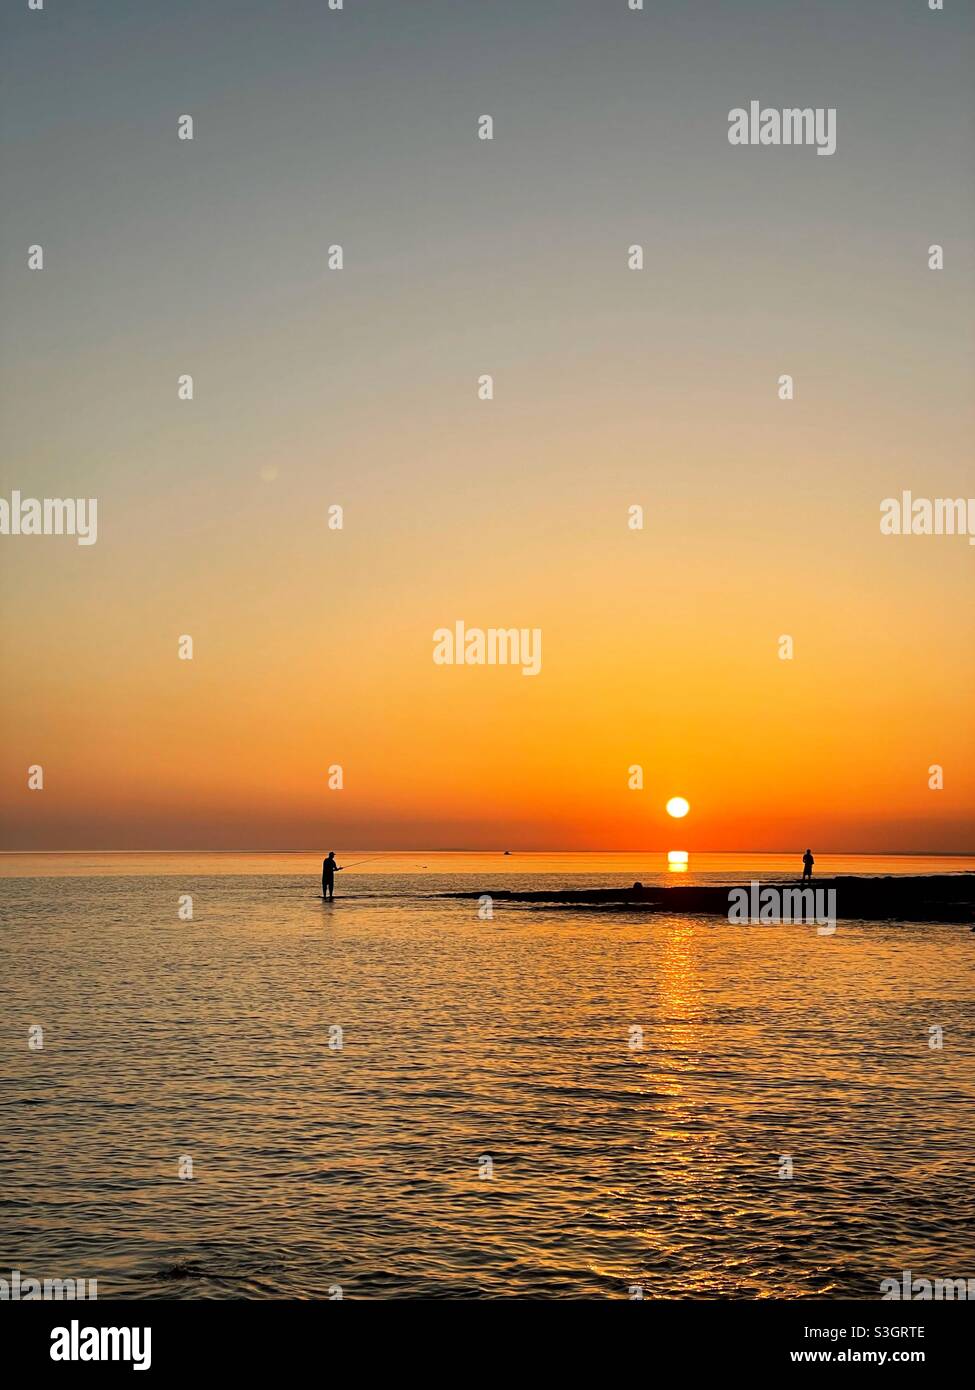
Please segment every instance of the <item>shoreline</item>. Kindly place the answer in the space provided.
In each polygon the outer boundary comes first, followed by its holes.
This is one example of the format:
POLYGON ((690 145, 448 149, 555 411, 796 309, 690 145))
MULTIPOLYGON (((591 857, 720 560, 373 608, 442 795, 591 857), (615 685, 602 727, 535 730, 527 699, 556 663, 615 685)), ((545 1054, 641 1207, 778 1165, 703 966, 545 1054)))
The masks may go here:
MULTIPOLYGON (((759 888, 795 892, 835 892, 835 916, 843 920, 899 920, 916 922, 975 923, 975 874, 962 873, 942 875, 841 876, 815 879, 803 886, 798 879, 760 880, 759 888)), ((728 917, 731 892, 749 888, 748 881, 728 884, 647 886, 619 888, 520 890, 516 889, 487 889, 441 893, 434 896, 455 899, 476 899, 486 895, 495 900, 531 904, 657 912, 728 917)))

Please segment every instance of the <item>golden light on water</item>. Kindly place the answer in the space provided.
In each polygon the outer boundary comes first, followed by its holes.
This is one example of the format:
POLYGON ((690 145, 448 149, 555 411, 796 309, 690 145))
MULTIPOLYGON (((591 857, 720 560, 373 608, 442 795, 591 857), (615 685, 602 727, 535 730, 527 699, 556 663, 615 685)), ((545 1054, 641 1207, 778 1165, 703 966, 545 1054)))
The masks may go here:
POLYGON ((689 855, 687 851, 683 850, 672 850, 668 852, 668 863, 671 865, 686 865, 689 860, 689 855))

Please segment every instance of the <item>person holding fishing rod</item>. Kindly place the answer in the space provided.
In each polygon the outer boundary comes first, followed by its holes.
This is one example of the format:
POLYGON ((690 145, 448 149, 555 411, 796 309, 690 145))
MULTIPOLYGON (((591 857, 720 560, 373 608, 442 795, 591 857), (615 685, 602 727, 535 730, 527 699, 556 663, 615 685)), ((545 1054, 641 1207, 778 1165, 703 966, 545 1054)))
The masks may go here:
POLYGON ((322 899, 334 898, 334 875, 344 867, 336 865, 334 851, 330 851, 323 862, 322 879, 322 899))
POLYGON ((323 862, 322 879, 322 899, 334 898, 334 876, 336 872, 379 859, 387 858, 390 856, 372 856, 356 861, 351 864, 343 866, 338 866, 335 861, 335 851, 330 851, 323 862))
MULTIPOLYGON (((394 855, 373 855, 344 866, 338 866, 335 861, 335 851, 329 851, 327 858, 323 861, 322 882, 322 899, 334 898, 334 874, 344 869, 352 868, 365 863, 386 860, 398 857, 394 855)), ((416 866, 424 869, 428 866, 424 864, 416 866)))

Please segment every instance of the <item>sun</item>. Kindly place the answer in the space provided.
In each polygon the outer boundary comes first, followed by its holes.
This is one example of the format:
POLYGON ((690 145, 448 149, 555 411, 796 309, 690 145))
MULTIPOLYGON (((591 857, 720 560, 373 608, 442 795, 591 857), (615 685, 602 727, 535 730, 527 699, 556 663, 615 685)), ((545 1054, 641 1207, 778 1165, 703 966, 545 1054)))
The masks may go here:
POLYGON ((674 818, 682 818, 687 815, 690 809, 689 801, 682 797, 673 797, 666 803, 666 810, 669 815, 674 818))

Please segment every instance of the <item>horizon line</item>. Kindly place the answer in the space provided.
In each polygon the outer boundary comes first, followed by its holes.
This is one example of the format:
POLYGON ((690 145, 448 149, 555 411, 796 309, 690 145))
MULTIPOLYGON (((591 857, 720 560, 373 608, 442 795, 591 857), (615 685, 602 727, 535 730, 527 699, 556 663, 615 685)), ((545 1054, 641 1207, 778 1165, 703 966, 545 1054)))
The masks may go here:
MULTIPOLYGON (((113 849, 87 847, 48 849, 0 849, 0 855, 53 854, 300 854, 317 854, 322 851, 318 847, 257 849, 249 848, 218 849, 205 848, 161 849, 157 848, 113 849)), ((521 854, 635 855, 668 854, 668 850, 664 848, 582 850, 561 848, 503 850, 467 847, 426 847, 403 849, 378 848, 354 844, 350 847, 371 853, 400 854, 495 854, 501 856, 521 854)), ((820 855, 835 855, 927 857, 975 857, 975 848, 967 850, 887 849, 879 850, 819 849, 820 855)), ((688 854, 753 854, 786 855, 799 851, 761 848, 737 848, 729 850, 701 849, 687 850, 688 854)))

